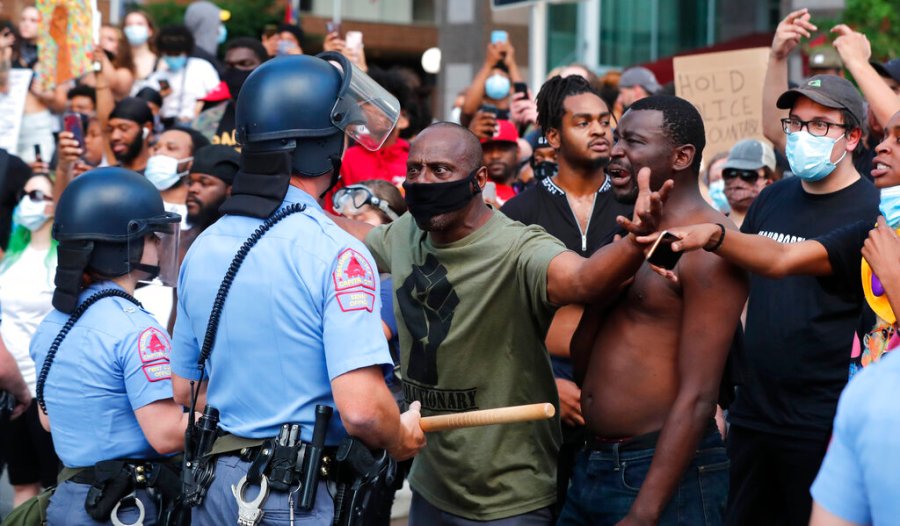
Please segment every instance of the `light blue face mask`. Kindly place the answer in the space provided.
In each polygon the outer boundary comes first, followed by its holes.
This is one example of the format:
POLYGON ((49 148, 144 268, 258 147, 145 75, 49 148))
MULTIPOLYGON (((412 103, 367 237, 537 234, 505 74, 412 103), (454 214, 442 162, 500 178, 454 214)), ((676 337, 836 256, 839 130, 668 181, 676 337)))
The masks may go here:
POLYGON ((224 43, 226 41, 228 33, 227 29, 224 25, 220 25, 218 31, 217 39, 217 43, 220 45, 224 43))
POLYGON ((147 42, 149 35, 149 31, 147 26, 139 25, 129 25, 124 27, 124 33, 130 45, 135 46, 140 46, 147 42))
POLYGON ((510 80, 505 76, 498 74, 492 74, 487 80, 485 84, 485 93, 487 97, 497 100, 503 99, 509 96, 510 92, 510 80))
POLYGON ((185 68, 187 61, 187 56, 183 55, 173 56, 165 55, 162 57, 170 72, 177 72, 185 68))
POLYGON ((880 196, 880 203, 879 208, 881 215, 885 217, 887 224, 894 229, 900 228, 900 185, 887 188, 881 189, 880 196))
POLYGON ((13 220, 18 224, 33 232, 37 230, 44 225, 49 218, 45 212, 47 204, 43 201, 34 201, 29 197, 25 195, 13 212, 13 220))
POLYGON ((825 178, 836 168, 836 164, 841 162, 846 155, 846 150, 836 162, 832 163, 830 159, 833 148, 836 142, 842 138, 834 139, 827 137, 816 137, 805 131, 799 131, 787 135, 786 155, 792 171, 795 175, 808 182, 814 182, 825 178))
POLYGON ((724 192, 724 180, 720 179, 709 184, 709 193, 710 197, 713 201, 715 207, 721 212, 726 213, 730 211, 730 207, 724 192))

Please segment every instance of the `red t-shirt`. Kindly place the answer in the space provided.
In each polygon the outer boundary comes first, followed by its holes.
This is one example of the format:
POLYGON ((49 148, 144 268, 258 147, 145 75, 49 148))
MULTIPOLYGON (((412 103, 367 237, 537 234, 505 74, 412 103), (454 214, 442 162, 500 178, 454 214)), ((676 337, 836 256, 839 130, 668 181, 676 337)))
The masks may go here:
POLYGON ((406 163, 408 158, 410 144, 399 137, 396 142, 392 145, 373 152, 359 145, 350 147, 344 154, 341 166, 341 180, 335 188, 328 192, 325 199, 325 209, 334 214, 332 198, 335 192, 340 189, 351 185, 374 179, 386 180, 399 187, 406 178, 406 163))
POLYGON ((373 152, 361 146, 354 146, 349 148, 344 155, 341 168, 342 186, 347 186, 368 180, 377 179, 386 180, 397 186, 403 183, 406 175, 406 163, 408 158, 410 144, 399 137, 396 142, 392 145, 373 152))

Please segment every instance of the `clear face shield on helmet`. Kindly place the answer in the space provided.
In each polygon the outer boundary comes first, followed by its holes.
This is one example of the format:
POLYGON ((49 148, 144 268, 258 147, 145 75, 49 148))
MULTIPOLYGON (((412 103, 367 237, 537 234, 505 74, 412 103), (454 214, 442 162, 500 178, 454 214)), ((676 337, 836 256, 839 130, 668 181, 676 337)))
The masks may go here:
POLYGON ((130 270, 141 270, 150 275, 139 280, 140 283, 176 287, 179 269, 180 225, 180 215, 173 213, 168 213, 164 216, 145 220, 136 220, 131 222, 128 227, 130 232, 140 233, 129 239, 128 255, 142 254, 139 261, 129 261, 130 270), (137 250, 136 244, 141 244, 141 251, 137 250))
POLYGON ((371 151, 378 150, 384 143, 396 125, 400 115, 400 105, 398 100, 365 73, 340 54, 329 52, 318 56, 329 62, 345 76, 344 87, 334 106, 331 115, 332 124, 362 146, 371 151), (349 83, 345 78, 349 74, 349 83))
POLYGON ((347 216, 359 215, 363 210, 363 206, 370 205, 376 207, 385 213, 392 221, 398 219, 397 214, 389 207, 388 203, 375 195, 369 188, 364 185, 351 185, 335 192, 333 199, 333 208, 339 214, 347 216))

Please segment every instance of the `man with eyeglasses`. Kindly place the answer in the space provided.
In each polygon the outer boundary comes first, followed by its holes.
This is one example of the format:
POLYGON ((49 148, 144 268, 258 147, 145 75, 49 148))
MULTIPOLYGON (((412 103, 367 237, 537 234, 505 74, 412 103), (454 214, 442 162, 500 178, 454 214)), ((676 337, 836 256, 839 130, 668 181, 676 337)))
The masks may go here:
POLYGON ((724 183, 724 193, 731 209, 729 217, 739 228, 742 224, 750 206, 763 188, 780 178, 776 176, 776 168, 774 152, 770 145, 762 140, 752 139, 745 139, 735 144, 732 148, 722 170, 722 176, 724 183))

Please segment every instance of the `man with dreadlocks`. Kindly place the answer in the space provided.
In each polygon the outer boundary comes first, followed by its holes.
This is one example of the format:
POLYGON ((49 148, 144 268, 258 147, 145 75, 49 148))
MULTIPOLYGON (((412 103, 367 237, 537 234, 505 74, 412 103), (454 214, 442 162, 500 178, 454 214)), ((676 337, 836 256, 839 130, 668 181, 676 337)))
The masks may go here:
MULTIPOLYGON (((605 170, 610 158, 612 143, 612 117, 608 107, 599 94, 583 77, 574 75, 566 77, 556 76, 545 82, 537 97, 538 122, 549 145, 556 151, 559 167, 557 175, 543 180, 505 204, 501 211, 509 217, 527 225, 538 224, 565 244, 568 249, 586 257, 613 240, 614 235, 620 230, 616 222, 616 216, 631 217, 633 205, 617 201, 614 197, 605 170)), ((580 390, 573 380, 569 349, 571 337, 581 317, 583 306, 570 304, 558 310, 548 331, 546 345, 550 354, 560 400, 560 412, 563 434, 558 466, 558 507, 563 504, 576 454, 584 442, 584 424, 580 404, 580 390)))
MULTIPOLYGON (((625 525, 651 524, 720 525, 728 488, 728 460, 714 418, 722 369, 747 295, 747 280, 742 271, 705 251, 685 254, 674 267, 678 282, 659 277, 646 263, 636 272, 633 282, 605 307, 588 306, 572 340, 572 352, 576 381, 582 381, 582 411, 589 433, 585 450, 577 457, 573 480, 558 524, 625 525)), ((638 170, 650 168, 650 188, 657 188, 670 178, 675 183, 660 221, 661 229, 689 219, 733 227, 728 219, 705 203, 697 186, 700 158, 706 140, 701 116, 691 104, 677 97, 655 96, 635 102, 620 120, 607 169, 616 199, 634 200, 638 170)))

